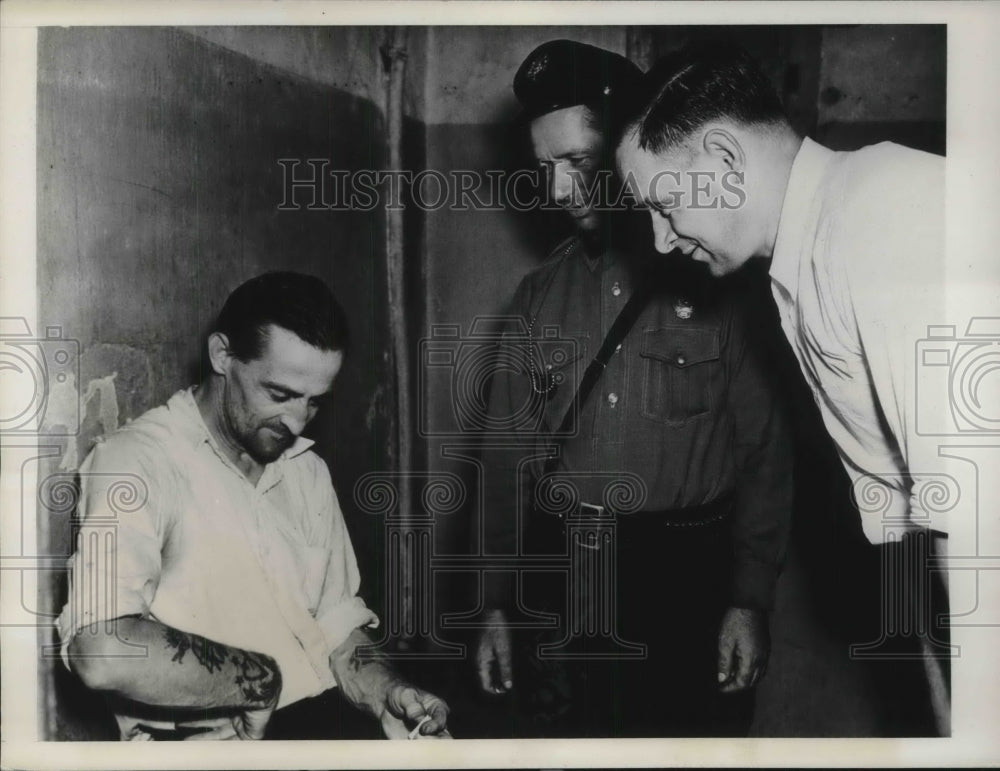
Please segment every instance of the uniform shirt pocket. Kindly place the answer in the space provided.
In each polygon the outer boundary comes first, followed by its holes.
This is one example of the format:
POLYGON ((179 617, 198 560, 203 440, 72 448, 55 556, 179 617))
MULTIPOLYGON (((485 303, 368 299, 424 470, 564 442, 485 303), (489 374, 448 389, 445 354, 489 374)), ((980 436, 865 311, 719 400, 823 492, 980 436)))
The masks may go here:
POLYGON ((685 326, 647 328, 643 331, 640 353, 642 365, 642 415, 649 419, 666 423, 680 423, 707 414, 715 407, 716 400, 715 392, 721 376, 719 330, 714 328, 685 326))

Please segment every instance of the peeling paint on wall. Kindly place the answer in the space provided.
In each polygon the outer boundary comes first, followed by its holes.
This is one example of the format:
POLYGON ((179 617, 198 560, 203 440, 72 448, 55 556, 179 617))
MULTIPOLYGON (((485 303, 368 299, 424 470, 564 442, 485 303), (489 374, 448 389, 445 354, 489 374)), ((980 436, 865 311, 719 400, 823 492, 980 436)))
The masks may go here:
POLYGON ((64 373, 54 382, 48 384, 47 402, 40 430, 44 432, 60 429, 75 429, 79 424, 79 405, 75 374, 71 370, 64 373))
POLYGON ((90 401, 95 395, 100 398, 99 409, 99 419, 104 435, 115 431, 119 426, 119 414, 116 390, 113 382, 117 376, 117 371, 111 374, 105 377, 92 380, 88 383, 83 399, 83 406, 85 410, 90 401))
MULTIPOLYGON (((58 427, 72 428, 78 425, 93 399, 98 398, 97 410, 98 420, 101 430, 99 436, 106 436, 119 428, 119 412, 116 389, 114 383, 118 372, 114 372, 109 375, 89 381, 81 399, 76 386, 75 378, 71 372, 63 381, 55 383, 49 390, 48 401, 42 426, 42 431, 54 429, 58 427)), ((79 456, 78 437, 73 437, 67 444, 66 449, 60 464, 60 470, 66 471, 75 470, 79 465, 79 456)))

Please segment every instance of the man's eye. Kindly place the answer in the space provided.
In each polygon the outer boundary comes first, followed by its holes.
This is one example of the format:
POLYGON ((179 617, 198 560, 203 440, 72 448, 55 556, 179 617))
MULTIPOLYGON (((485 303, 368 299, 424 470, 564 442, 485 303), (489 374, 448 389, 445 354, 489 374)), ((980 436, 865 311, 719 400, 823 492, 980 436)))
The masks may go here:
POLYGON ((270 398, 274 401, 279 403, 288 401, 290 397, 286 394, 279 392, 270 391, 270 398))

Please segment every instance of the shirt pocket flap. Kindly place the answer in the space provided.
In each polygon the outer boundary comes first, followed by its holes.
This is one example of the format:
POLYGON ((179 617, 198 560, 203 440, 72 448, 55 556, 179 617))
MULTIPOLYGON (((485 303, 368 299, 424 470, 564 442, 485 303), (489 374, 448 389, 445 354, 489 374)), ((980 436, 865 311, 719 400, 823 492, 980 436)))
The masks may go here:
POLYGON ((644 330, 640 357, 657 360, 681 369, 694 365, 719 359, 720 353, 718 330, 709 328, 682 327, 648 329, 644 330))

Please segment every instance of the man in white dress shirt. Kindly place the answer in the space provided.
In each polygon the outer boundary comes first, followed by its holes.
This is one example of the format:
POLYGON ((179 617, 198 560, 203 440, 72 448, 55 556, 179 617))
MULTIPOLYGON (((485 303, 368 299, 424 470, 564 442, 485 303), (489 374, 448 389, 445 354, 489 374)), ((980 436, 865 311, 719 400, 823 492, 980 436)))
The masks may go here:
MULTIPOLYGON (((720 277, 732 273, 753 257, 770 260, 771 288, 784 331, 851 480, 867 537, 877 545, 899 538, 906 553, 944 555, 949 524, 921 492, 922 482, 942 468, 934 445, 916 432, 915 346, 931 324, 942 324, 945 249, 943 236, 944 158, 886 142, 853 152, 832 151, 794 132, 768 79, 744 51, 723 45, 696 45, 662 58, 646 76, 644 91, 616 149, 619 170, 650 212, 657 249, 664 254, 676 248, 720 277)), ((950 732, 948 668, 921 639, 934 719, 942 735, 950 732)), ((943 572, 904 576, 907 603, 926 608, 928 587, 940 582, 943 572)))
MULTIPOLYGON (((358 651, 372 642, 362 629, 379 621, 357 594, 361 577, 327 467, 300 434, 330 393, 347 349, 347 319, 328 288, 318 278, 282 271, 251 278, 230 295, 208 339, 209 373, 200 385, 176 393, 167 404, 147 412, 98 444, 81 467, 81 529, 71 567, 71 596, 58 622, 66 664, 91 688, 106 693, 124 739, 264 739, 273 713, 336 688, 348 702, 377 719, 387 737, 403 737, 419 723, 422 736, 444 734, 448 709, 442 700, 405 682, 383 663, 358 651)), ((317 736, 284 731, 279 738, 347 738, 335 699, 315 703, 326 712, 314 721, 325 729, 317 736)))

